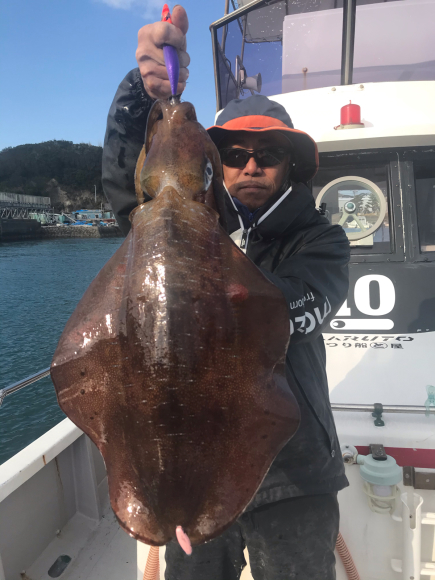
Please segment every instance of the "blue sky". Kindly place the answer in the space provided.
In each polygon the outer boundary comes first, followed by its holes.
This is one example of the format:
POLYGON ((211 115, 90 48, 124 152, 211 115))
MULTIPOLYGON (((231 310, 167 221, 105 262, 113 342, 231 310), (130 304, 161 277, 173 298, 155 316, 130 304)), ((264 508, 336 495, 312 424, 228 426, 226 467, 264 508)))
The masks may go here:
MULTIPOLYGON (((103 143, 108 110, 118 85, 127 72, 136 66, 135 55, 138 29, 145 24, 159 19, 164 0, 6 0, 0 4, 0 148, 55 139, 89 143, 96 145, 103 143)), ((206 126, 213 124, 216 104, 211 43, 209 25, 224 14, 224 0, 187 0, 181 3, 186 8, 190 23, 187 39, 189 53, 191 57, 190 76, 184 97, 194 104, 200 122, 206 126)), ((168 2, 171 9, 178 2, 168 2)))

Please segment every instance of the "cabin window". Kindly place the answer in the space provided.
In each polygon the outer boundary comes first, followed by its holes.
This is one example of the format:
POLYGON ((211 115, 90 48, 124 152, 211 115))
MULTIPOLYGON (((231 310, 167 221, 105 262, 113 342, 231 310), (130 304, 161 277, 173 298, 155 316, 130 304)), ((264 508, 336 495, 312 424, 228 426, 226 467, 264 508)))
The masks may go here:
MULTIPOLYGON (((218 104, 221 109, 233 98, 245 98, 256 92, 268 96, 308 89, 337 86, 341 84, 342 49, 343 35, 343 0, 270 0, 264 4, 225 24, 213 28, 216 32, 216 72, 218 83, 218 104)), ((353 71, 353 84, 373 82, 435 80, 435 43, 433 39, 433 23, 435 19, 435 0, 357 0, 355 27, 353 71)), ((250 0, 231 1, 234 9, 246 6, 250 0)))
POLYGON ((288 12, 284 19, 283 24, 282 93, 337 85, 341 84, 341 51, 342 47, 343 3, 336 0, 318 1, 316 2, 288 2, 288 12))
MULTIPOLYGON (((288 0, 278 0, 256 9, 217 29, 217 72, 219 80, 220 105, 223 109, 231 99, 248 97, 255 93, 260 93, 267 96, 308 89, 340 84, 342 28, 343 17, 342 0, 296 0, 292 2, 288 0)), ((248 3, 244 0, 239 2, 237 8, 248 3)))
POLYGON ((416 194, 418 227, 421 252, 435 252, 435 168, 433 162, 414 162, 414 170, 416 194))
POLYGON ((235 98, 247 98, 256 92, 265 95, 282 94, 282 38, 283 22, 285 15, 285 1, 281 0, 252 11, 217 30, 218 45, 218 68, 221 104, 223 108, 231 100, 235 98))
POLYGON ((353 83, 407 81, 435 80, 435 46, 433 28, 435 20, 435 0, 400 0, 385 2, 381 0, 366 2, 358 0, 356 13, 353 76, 353 83))
POLYGON ((320 168, 312 183, 312 190, 317 204, 326 202, 326 215, 332 224, 339 224, 344 228, 350 240, 352 254, 377 254, 392 253, 393 249, 389 203, 388 180, 388 169, 386 165, 381 164, 376 167, 363 167, 353 168, 347 167, 320 168), (366 230, 368 235, 360 235, 366 230))

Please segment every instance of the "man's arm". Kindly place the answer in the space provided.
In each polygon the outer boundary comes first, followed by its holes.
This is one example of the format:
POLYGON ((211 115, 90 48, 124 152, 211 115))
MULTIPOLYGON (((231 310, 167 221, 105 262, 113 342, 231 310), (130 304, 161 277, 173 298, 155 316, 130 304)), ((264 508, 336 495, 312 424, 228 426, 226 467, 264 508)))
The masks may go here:
POLYGON ((349 242, 341 226, 331 226, 324 217, 318 216, 319 223, 300 232, 301 238, 296 251, 283 259, 272 273, 262 269, 266 277, 282 291, 290 310, 291 342, 301 342, 311 340, 318 337, 321 332, 327 331, 329 323, 347 296, 348 288, 348 265, 350 253, 349 242))
POLYGON ((103 152, 102 173, 103 188, 106 196, 111 204, 118 223, 125 236, 130 229, 129 214, 137 204, 134 186, 134 175, 136 163, 144 141, 147 118, 154 99, 170 97, 171 90, 163 53, 163 44, 170 44, 177 49, 180 65, 179 85, 177 89, 180 94, 185 88, 188 75, 189 56, 186 51, 186 35, 188 28, 187 14, 181 6, 177 5, 172 12, 172 24, 160 21, 144 26, 139 30, 136 57, 139 67, 128 74, 119 86, 109 112, 103 152))
POLYGON ((140 72, 138 68, 129 72, 119 86, 109 111, 103 152, 102 167, 102 181, 105 194, 112 207, 119 226, 123 234, 127 235, 130 229, 129 214, 137 204, 134 186, 134 175, 136 163, 144 141, 145 129, 149 111, 154 101, 149 97, 144 88, 140 72))

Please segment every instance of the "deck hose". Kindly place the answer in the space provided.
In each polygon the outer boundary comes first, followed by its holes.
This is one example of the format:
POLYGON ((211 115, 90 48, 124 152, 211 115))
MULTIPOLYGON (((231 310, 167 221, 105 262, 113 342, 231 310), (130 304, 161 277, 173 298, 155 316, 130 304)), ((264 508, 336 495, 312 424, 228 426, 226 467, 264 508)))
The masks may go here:
POLYGON ((338 534, 336 545, 336 550, 344 566, 348 580, 361 580, 357 570, 352 557, 346 544, 340 532, 338 534))
POLYGON ((159 580, 159 546, 150 546, 146 564, 144 572, 143 580, 159 580))

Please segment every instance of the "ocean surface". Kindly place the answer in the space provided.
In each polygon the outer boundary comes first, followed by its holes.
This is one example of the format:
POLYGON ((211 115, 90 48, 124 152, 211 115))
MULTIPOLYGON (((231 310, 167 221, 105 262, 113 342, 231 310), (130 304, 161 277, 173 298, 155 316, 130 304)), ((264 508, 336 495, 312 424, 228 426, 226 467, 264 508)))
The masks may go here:
MULTIPOLYGON (((49 366, 59 338, 66 322, 92 280, 122 243, 122 238, 92 239, 74 239, 13 242, 0 244, 0 389, 5 387, 49 366)), ((51 378, 47 377, 7 397, 0 409, 0 464, 8 459, 66 417, 58 406, 51 378)))

